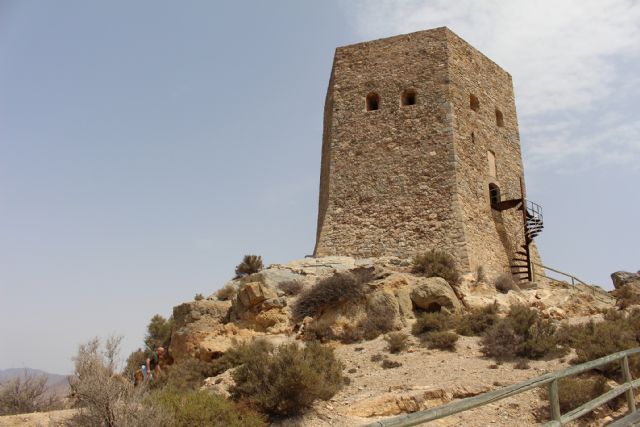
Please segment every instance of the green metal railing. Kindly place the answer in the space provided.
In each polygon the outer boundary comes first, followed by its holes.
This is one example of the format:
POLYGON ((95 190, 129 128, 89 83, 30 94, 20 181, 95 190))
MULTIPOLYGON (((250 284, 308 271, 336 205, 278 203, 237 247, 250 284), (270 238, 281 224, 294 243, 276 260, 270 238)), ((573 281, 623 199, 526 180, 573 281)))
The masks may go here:
POLYGON ((538 273, 537 268, 535 274, 540 275, 546 278, 551 280, 560 282, 560 280, 549 277, 544 274, 544 270, 548 270, 553 272, 567 277, 571 280, 571 284, 574 285, 577 283, 587 286, 589 286, 587 283, 576 277, 568 273, 563 272, 559 270, 533 262, 532 261, 532 265, 543 270, 543 273, 538 273))
POLYGON ((367 425, 366 427, 400 427, 413 426, 436 420, 482 406, 543 386, 548 386, 551 421, 544 427, 554 427, 561 426, 586 414, 609 401, 624 393, 626 397, 629 411, 629 415, 636 415, 634 388, 640 387, 640 379, 633 380, 629 368, 628 357, 640 353, 640 347, 613 354, 559 371, 550 373, 513 385, 472 397, 456 401, 430 409, 375 422, 367 425), (558 381, 563 378, 582 373, 615 361, 620 361, 624 382, 618 386, 579 407, 572 410, 563 415, 560 410, 558 388, 558 381))

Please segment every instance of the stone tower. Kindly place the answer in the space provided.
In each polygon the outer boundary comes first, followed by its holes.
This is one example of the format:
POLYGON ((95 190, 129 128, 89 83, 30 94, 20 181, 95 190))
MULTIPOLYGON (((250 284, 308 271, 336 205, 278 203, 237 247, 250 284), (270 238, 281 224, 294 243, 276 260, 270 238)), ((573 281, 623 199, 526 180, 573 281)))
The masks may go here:
MULTIPOLYGON (((523 167, 511 76, 497 65, 445 27, 337 48, 325 103, 318 222, 314 256, 341 255, 364 257, 389 255, 407 258, 427 249, 442 249, 455 257, 462 271, 472 271, 479 265, 492 272, 508 271, 511 261, 525 242, 523 230, 525 219, 522 210, 498 208, 501 201, 520 199, 524 193, 523 167)), ((533 259, 539 261, 535 247, 531 245, 533 259)))

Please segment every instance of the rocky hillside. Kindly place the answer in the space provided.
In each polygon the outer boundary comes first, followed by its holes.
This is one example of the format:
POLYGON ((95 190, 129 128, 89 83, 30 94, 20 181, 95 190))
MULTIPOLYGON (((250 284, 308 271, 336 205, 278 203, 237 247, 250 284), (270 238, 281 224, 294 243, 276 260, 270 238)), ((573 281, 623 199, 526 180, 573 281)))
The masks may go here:
MULTIPOLYGON (((598 287, 547 281, 528 283, 500 292, 494 284, 497 277, 477 278, 470 274, 462 277, 453 287, 440 277, 425 277, 412 273, 410 262, 395 258, 355 259, 347 257, 304 258, 281 265, 272 265, 260 272, 230 281, 221 290, 207 298, 186 302, 175 307, 173 313, 175 324, 170 350, 177 363, 194 358, 206 361, 217 360, 235 343, 260 337, 276 344, 317 339, 333 347, 345 366, 349 383, 329 401, 316 402, 314 410, 303 416, 278 423, 284 425, 362 425, 379 418, 433 407, 454 399, 471 396, 568 366, 569 358, 549 358, 529 362, 516 370, 513 364, 498 364, 481 353, 479 337, 460 337, 453 352, 428 348, 415 336, 408 337, 406 351, 390 355, 384 332, 401 331, 409 335, 417 317, 428 312, 462 315, 492 304, 499 315, 505 315, 515 303, 536 309, 541 317, 557 325, 601 318, 603 313, 616 306, 616 298, 598 287), (356 279, 366 274, 365 290, 354 298, 327 293, 309 297, 318 283, 345 273, 356 279), (300 295, 305 295, 305 304, 300 304, 300 295), (310 299, 313 307, 306 306, 310 299)), ((530 392, 473 412, 442 421, 439 425, 495 425, 534 424, 545 405, 538 393, 530 392)), ((228 371, 218 376, 207 379, 205 387, 225 395, 233 383, 232 374, 228 371)))

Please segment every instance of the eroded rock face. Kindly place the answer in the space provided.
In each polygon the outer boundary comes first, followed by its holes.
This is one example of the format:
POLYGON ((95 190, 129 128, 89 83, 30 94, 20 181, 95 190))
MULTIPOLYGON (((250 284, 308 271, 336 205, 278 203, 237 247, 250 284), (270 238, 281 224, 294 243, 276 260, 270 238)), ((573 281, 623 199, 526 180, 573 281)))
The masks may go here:
POLYGON ((173 310, 173 316, 177 328, 183 327, 185 325, 201 319, 203 316, 217 321, 223 323, 228 316, 231 305, 231 301, 214 301, 206 299, 208 300, 204 300, 187 302, 174 307, 173 310))

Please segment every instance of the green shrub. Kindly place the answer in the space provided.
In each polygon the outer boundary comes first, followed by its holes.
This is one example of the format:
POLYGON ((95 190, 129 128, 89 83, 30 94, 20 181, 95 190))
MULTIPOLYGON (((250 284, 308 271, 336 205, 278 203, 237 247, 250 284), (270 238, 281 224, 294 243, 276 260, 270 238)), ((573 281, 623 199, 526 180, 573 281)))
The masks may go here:
POLYGON ((488 329, 483 336, 481 340, 481 351, 484 355, 498 360, 505 359, 510 359, 516 356, 517 351, 522 342, 522 338, 516 334, 510 322, 500 321, 488 329))
POLYGON ((448 329, 450 325, 450 316, 441 312, 427 312, 425 313, 421 313, 412 327, 412 334, 418 336, 425 333, 442 331, 448 329))
POLYGON ((302 282, 297 280, 292 280, 288 281, 281 282, 276 286, 288 296, 294 296, 299 294, 303 290, 304 286, 302 282))
POLYGON ((497 305, 491 304, 484 307, 472 309, 469 314, 457 316, 455 320, 455 329, 458 334, 465 336, 477 336, 482 334, 490 327, 494 325, 499 319, 497 312, 497 305))
POLYGON ((318 399, 326 400, 332 397, 343 384, 342 363, 336 359, 332 349, 315 342, 310 342, 303 349, 295 343, 282 345, 273 351, 256 352, 233 372, 234 385, 231 390, 232 396, 247 402, 260 411, 271 415, 284 416, 299 414, 310 408, 313 402, 318 399))
POLYGON ((292 312, 295 319, 299 321, 308 316, 313 316, 317 314, 322 307, 361 300, 364 296, 366 291, 365 286, 373 278, 371 269, 359 269, 348 272, 338 273, 321 281, 314 286, 302 292, 299 296, 292 308, 292 312))
POLYGON ((264 268, 261 256, 253 255, 245 255, 241 263, 236 266, 235 271, 236 277, 241 277, 259 272, 264 268))
POLYGON ((494 285, 496 289, 501 293, 505 294, 512 290, 518 289, 517 285, 513 279, 511 274, 505 273, 498 276, 495 280, 494 285))
POLYGON ((392 332, 387 334, 384 338, 387 343, 387 350, 391 353, 399 353, 407 349, 408 345, 408 340, 409 336, 403 332, 392 332))
POLYGON ((412 272, 428 277, 440 277, 446 280, 451 285, 456 285, 459 279, 459 274, 455 266, 455 259, 445 252, 436 250, 432 250, 425 253, 417 254, 412 261, 412 272))
POLYGON ((181 391, 168 387, 161 390, 156 391, 149 396, 148 401, 153 403, 164 409, 173 419, 173 426, 178 427, 207 426, 252 427, 267 426, 265 420, 258 414, 220 396, 203 391, 181 391))
POLYGON ((457 340, 458 342, 458 335, 453 332, 447 331, 436 331, 432 332, 428 332, 422 336, 423 341, 427 344, 429 348, 434 348, 438 349, 451 351, 455 351, 456 345, 457 340))
POLYGON ((481 342, 481 351, 487 356, 499 359, 509 359, 515 356, 532 359, 537 359, 547 356, 559 356, 566 353, 567 349, 559 346, 560 342, 556 334, 556 328, 551 321, 541 318, 536 310, 520 305, 512 305, 507 317, 502 319, 486 330, 481 342))

